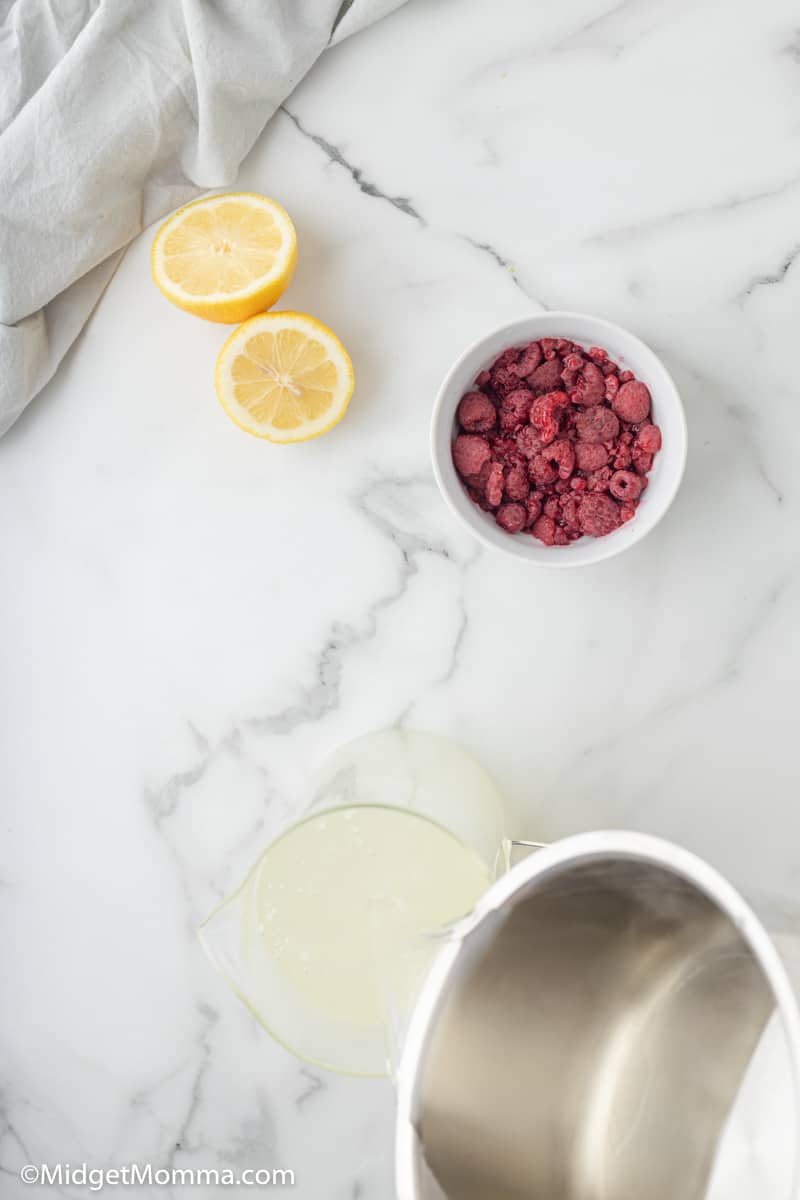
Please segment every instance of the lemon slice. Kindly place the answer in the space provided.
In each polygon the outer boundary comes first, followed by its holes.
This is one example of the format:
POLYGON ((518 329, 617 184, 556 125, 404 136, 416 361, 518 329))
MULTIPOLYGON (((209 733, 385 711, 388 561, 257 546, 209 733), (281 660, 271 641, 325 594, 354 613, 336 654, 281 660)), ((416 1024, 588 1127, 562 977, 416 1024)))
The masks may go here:
POLYGON ((165 296, 180 308, 209 320, 225 323, 238 323, 272 306, 286 289, 294 272, 297 256, 297 241, 294 226, 286 211, 273 200, 254 193, 232 193, 203 198, 178 210, 160 227, 153 241, 151 262, 154 281, 165 296))
POLYGON ((346 411, 354 388, 354 375, 351 361, 343 345, 333 332, 313 317, 301 313, 282 311, 260 314, 246 322, 228 338, 217 359, 215 378, 217 394, 226 412, 236 424, 249 433, 275 442, 288 443, 304 441, 324 433, 339 421, 346 411))

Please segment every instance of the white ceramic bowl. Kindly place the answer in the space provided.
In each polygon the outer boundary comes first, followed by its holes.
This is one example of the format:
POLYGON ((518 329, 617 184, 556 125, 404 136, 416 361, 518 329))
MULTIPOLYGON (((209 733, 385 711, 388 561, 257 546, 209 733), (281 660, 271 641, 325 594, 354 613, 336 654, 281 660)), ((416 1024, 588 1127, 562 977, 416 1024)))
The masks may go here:
POLYGON ((632 546, 653 529, 673 502, 683 475, 687 453, 687 431, 685 415, 677 388, 659 357, 635 335, 618 326, 594 316, 568 312, 549 312, 525 317, 499 327, 468 347, 448 372, 436 399, 431 426, 431 450, 435 476, 443 497, 456 515, 482 543, 542 567, 565 567, 587 565, 607 559, 632 546), (498 526, 491 515, 474 505, 455 471, 451 452, 458 403, 478 375, 505 347, 523 344, 542 337, 565 337, 587 347, 596 345, 607 349, 609 356, 647 385, 652 395, 653 419, 662 429, 663 442, 649 477, 649 484, 634 518, 611 534, 600 538, 584 537, 565 547, 547 547, 526 532, 512 536, 498 526))

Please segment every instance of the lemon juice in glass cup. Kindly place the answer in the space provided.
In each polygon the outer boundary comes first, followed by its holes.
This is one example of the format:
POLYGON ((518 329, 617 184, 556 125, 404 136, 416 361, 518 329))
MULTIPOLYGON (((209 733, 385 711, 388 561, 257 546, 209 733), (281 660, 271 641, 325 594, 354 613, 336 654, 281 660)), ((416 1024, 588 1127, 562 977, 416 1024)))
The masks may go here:
POLYGON ((391 1075, 418 988, 442 940, 483 894, 495 877, 504 845, 503 803, 497 788, 481 766, 454 741, 428 734, 390 730, 362 737, 335 752, 315 778, 308 814, 278 837, 262 854, 236 892, 214 911, 199 929, 203 947, 231 986, 273 1037, 304 1059, 339 1072, 360 1075, 391 1075))

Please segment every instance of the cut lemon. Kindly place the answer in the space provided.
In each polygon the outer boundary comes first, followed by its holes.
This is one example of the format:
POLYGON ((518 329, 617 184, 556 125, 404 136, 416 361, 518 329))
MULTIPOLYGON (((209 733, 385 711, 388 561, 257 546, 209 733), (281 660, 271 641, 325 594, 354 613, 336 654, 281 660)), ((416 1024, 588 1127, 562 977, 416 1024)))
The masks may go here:
POLYGON ((283 208, 273 200, 254 193, 232 193, 203 198, 178 210, 160 227, 153 241, 151 262, 154 281, 165 296, 180 308, 209 320, 225 323, 238 323, 272 306, 286 289, 294 272, 297 256, 297 240, 293 223, 283 208))
POLYGON ((308 314, 280 311, 261 314, 247 321, 228 338, 217 359, 215 378, 217 394, 226 412, 236 424, 249 433, 275 442, 288 443, 304 441, 326 432, 344 416, 354 389, 354 375, 351 361, 343 345, 332 331, 308 314))

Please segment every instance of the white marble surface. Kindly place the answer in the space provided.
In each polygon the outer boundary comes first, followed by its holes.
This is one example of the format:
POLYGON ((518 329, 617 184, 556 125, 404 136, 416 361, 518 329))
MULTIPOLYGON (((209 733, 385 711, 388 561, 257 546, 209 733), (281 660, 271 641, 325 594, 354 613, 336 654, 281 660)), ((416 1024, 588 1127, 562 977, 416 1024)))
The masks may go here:
POLYGON ((669 836, 710 858, 787 931, 800 919, 797 717, 800 492, 797 348, 800 304, 800 24, 792 1, 600 0, 411 1, 401 12, 327 55, 272 123, 247 162, 240 184, 278 197, 297 220, 302 261, 286 302, 329 321, 353 351, 359 384, 349 417, 331 436, 298 448, 275 448, 244 436, 226 420, 213 397, 212 368, 223 332, 174 310, 152 290, 147 233, 129 251, 84 336, 56 380, 0 445, 0 783, 3 788, 0 1193, 13 1199, 31 1193, 14 1179, 23 1161, 293 1167, 302 1200, 387 1200, 391 1195, 391 1087, 318 1075, 271 1043, 204 961, 192 928, 277 830, 301 810, 307 769, 345 738, 393 722, 462 735, 494 773, 515 807, 518 833, 543 839, 598 826, 626 826, 669 836), (657 531, 627 555, 586 572, 540 573, 478 549, 439 502, 428 465, 427 426, 434 390, 455 353, 488 327, 540 304, 589 310, 630 326, 663 354, 683 391, 690 424, 689 472, 674 508, 657 531))

